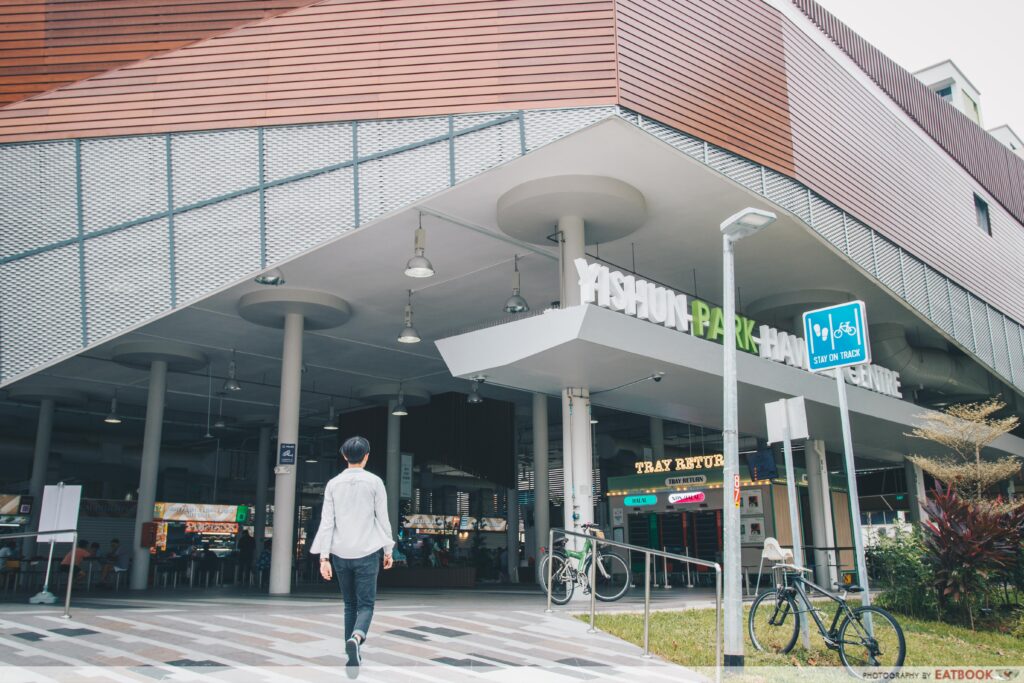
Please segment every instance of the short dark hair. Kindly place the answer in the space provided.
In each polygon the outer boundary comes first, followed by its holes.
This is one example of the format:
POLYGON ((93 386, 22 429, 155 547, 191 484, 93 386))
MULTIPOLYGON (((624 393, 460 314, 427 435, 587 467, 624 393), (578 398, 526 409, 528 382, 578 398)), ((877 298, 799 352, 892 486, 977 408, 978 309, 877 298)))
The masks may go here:
POLYGON ((368 440, 361 436, 353 436, 345 441, 342 445, 339 452, 346 461, 350 463, 357 463, 363 460, 370 451, 370 444, 368 440))

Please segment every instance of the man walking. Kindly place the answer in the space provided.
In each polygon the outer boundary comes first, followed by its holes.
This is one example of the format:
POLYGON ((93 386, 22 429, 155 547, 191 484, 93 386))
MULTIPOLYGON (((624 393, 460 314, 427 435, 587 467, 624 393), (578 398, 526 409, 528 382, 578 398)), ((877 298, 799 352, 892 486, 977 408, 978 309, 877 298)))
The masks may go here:
POLYGON ((360 648, 365 641, 373 615, 378 571, 381 566, 386 570, 391 569, 393 542, 388 515, 386 491, 382 479, 364 469, 370 454, 369 441, 359 435, 346 440, 339 450, 348 467, 326 484, 320 525, 310 550, 311 554, 320 554, 320 574, 328 581, 336 574, 343 595, 346 648, 349 666, 359 666, 361 662, 360 648))

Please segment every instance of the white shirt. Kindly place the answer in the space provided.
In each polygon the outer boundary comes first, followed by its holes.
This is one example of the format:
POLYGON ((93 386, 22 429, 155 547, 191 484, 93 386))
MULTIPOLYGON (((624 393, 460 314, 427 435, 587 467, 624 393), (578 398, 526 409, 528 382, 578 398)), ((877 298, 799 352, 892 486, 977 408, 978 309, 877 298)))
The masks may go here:
POLYGON ((384 484, 380 478, 362 468, 348 468, 328 482, 325 488, 323 509, 319 528, 310 548, 310 553, 320 555, 323 560, 330 554, 346 559, 357 559, 372 554, 383 547, 385 554, 390 554, 395 543, 392 539, 387 507, 387 496, 384 484))

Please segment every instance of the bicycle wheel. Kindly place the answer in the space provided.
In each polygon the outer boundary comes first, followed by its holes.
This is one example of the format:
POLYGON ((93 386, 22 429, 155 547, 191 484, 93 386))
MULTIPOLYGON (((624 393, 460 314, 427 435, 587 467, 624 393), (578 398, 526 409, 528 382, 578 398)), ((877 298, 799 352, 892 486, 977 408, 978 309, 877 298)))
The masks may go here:
POLYGON ((549 556, 551 560, 551 579, 552 583, 551 594, 552 603, 563 605, 569 602, 573 594, 575 583, 571 568, 562 555, 544 556, 541 562, 540 567, 541 584, 544 591, 547 592, 548 570, 549 556))
MULTIPOLYGON (((622 558, 613 554, 599 556, 595 573, 596 591, 596 596, 598 600, 609 602, 617 600, 624 596, 629 589, 630 583, 630 570, 622 558)), ((586 566, 587 572, 587 577, 589 580, 589 558, 586 566)))
POLYGON ((869 671, 873 680, 880 673, 891 673, 899 670, 905 660, 906 648, 904 635, 900 626, 894 617, 881 607, 868 606, 853 609, 853 618, 846 617, 838 629, 839 653, 841 660, 848 670, 856 676, 862 677, 869 671))
POLYGON ((752 605, 748 620, 748 632, 753 645, 759 651, 782 654, 787 653, 792 649, 796 642, 799 630, 799 616, 794 599, 789 595, 779 595, 777 591, 769 591, 760 595, 752 605))

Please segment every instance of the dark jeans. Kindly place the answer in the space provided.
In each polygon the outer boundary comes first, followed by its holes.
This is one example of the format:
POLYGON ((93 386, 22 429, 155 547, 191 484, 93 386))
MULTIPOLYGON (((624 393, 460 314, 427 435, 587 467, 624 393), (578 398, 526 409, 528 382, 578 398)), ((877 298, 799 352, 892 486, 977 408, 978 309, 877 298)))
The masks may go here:
POLYGON ((383 551, 379 550, 369 555, 356 559, 345 559, 331 554, 332 567, 340 587, 344 602, 345 640, 358 633, 364 641, 372 619, 376 594, 376 586, 378 573, 381 566, 383 551))

